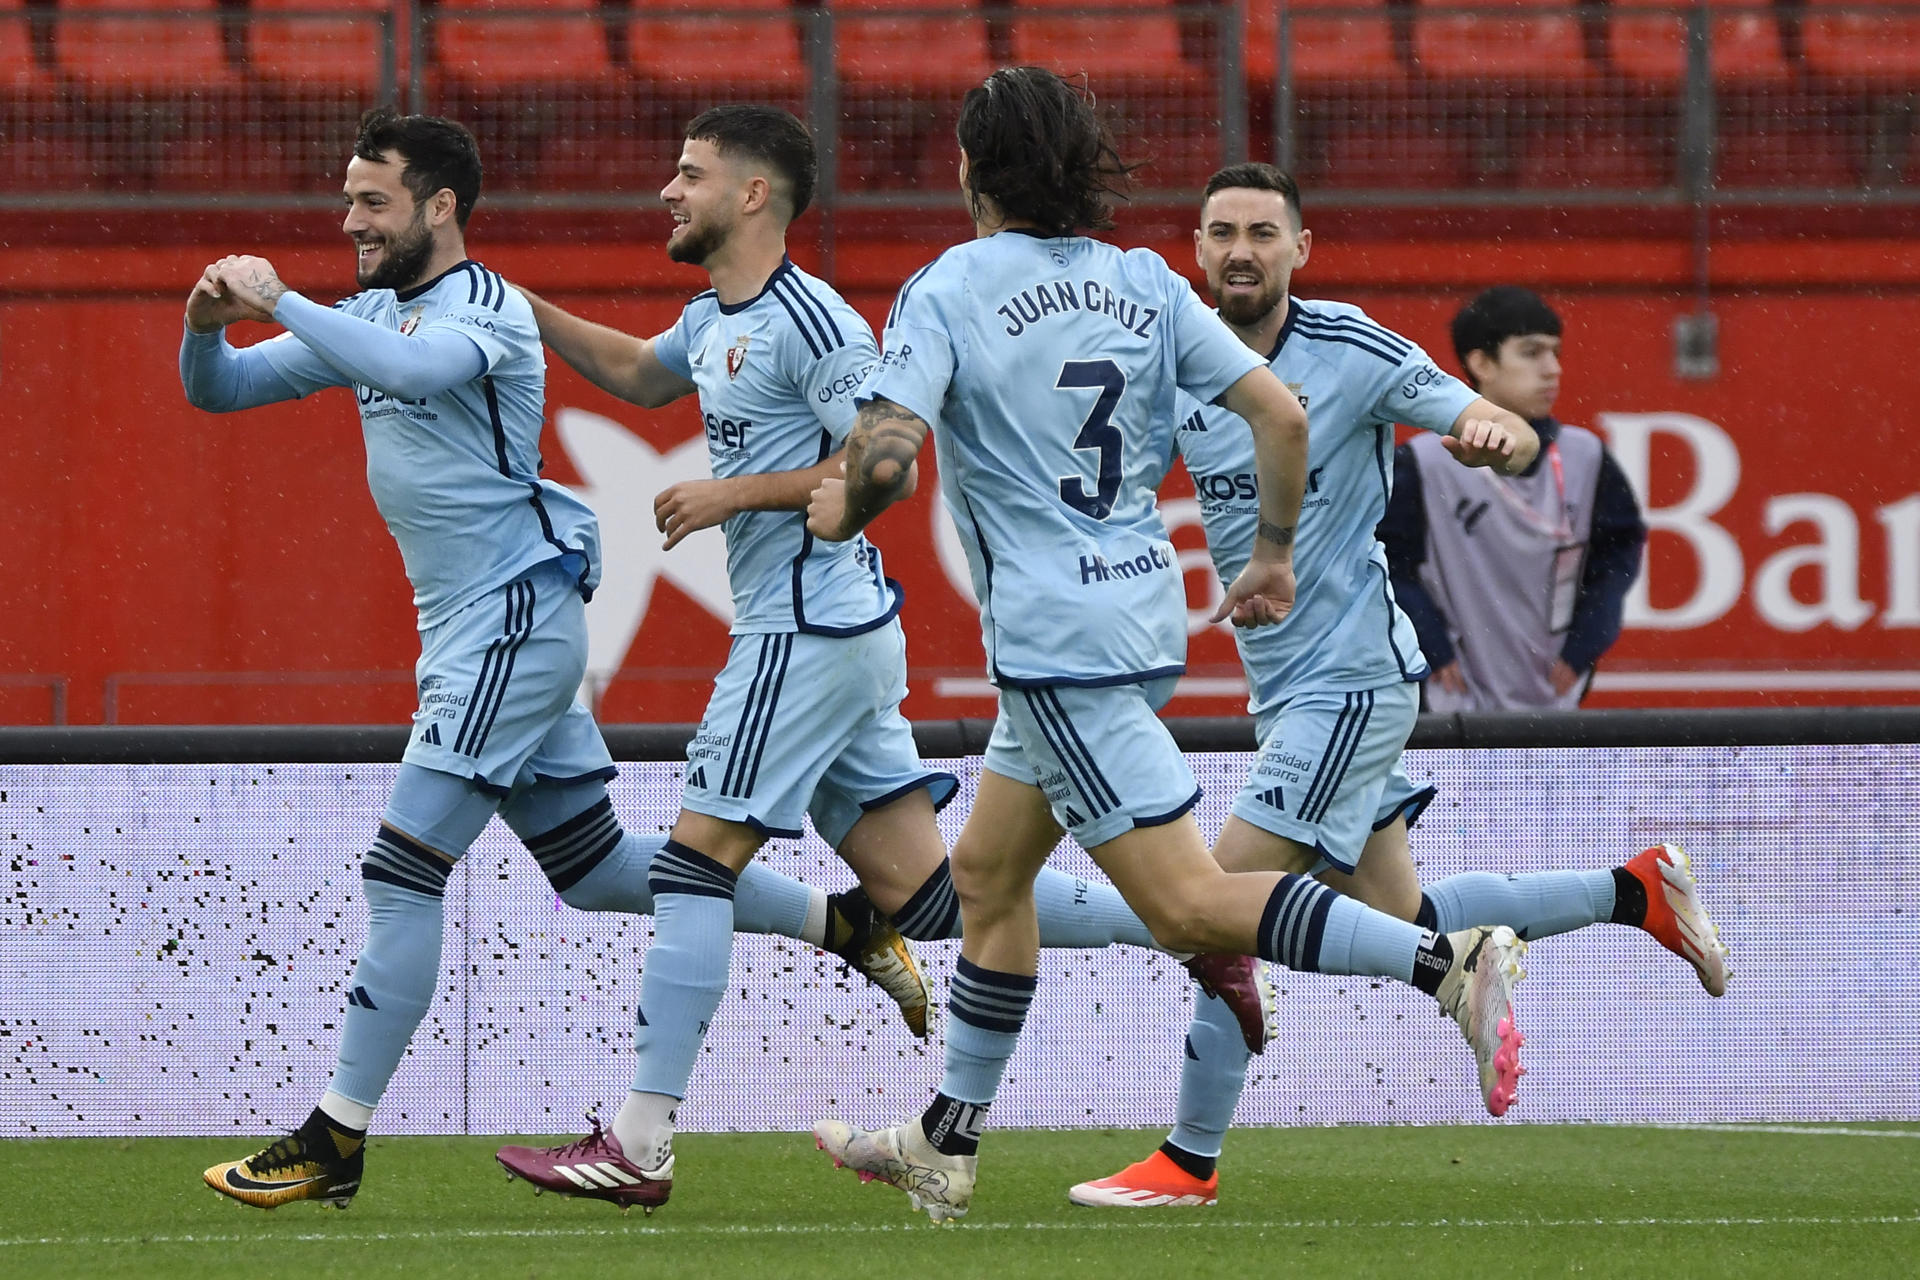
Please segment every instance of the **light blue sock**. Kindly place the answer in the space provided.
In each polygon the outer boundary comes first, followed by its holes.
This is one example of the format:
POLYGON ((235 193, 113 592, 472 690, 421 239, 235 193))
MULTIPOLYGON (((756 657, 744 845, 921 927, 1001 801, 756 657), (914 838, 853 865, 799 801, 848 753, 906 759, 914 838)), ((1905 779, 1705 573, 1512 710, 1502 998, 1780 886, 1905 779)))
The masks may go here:
POLYGON ((985 969, 960 956, 950 985, 945 1070, 939 1093, 961 1102, 984 1106, 993 1102, 1007 1063, 1015 1047, 1036 987, 1036 978, 985 969))
POLYGON ((1218 1158, 1242 1092, 1251 1056, 1232 1011, 1220 1000, 1199 992, 1185 1046, 1175 1123, 1169 1139, 1174 1145, 1196 1155, 1218 1158))
POLYGON ((1384 915, 1337 893, 1304 875, 1282 875, 1264 910, 1257 937, 1260 956, 1299 971, 1393 977, 1411 983, 1415 959, 1425 932, 1419 926, 1384 915))
POLYGON ((1455 875, 1426 887, 1420 923, 1444 934, 1477 925, 1508 925, 1523 938, 1537 939, 1567 932, 1610 919, 1615 905, 1615 878, 1611 870, 1584 872, 1562 871, 1504 875, 1473 871, 1455 875))
POLYGON ((369 910, 368 938, 350 978, 340 1046, 330 1089, 369 1108, 377 1106, 433 999, 437 985, 442 942, 444 885, 450 869, 444 860, 397 832, 384 829, 362 862, 363 887, 369 910))
POLYGON ((1158 949, 1150 931, 1112 886, 1083 881, 1049 867, 1041 870, 1033 887, 1042 948, 1101 948, 1117 942, 1158 949))
POLYGON ((634 1091, 683 1098, 707 1029, 726 986, 732 941, 734 873, 725 866, 685 846, 669 841, 653 859, 650 882, 655 904, 655 939, 643 962, 641 997, 636 1017, 634 1091))
MULTIPOLYGON (((564 903, 579 910, 654 914, 656 904, 648 881, 654 859, 667 842, 666 835, 626 832, 617 847, 559 895, 564 903)), ((753 862, 738 878, 734 896, 733 927, 735 932, 800 938, 817 894, 824 904, 824 892, 753 862)))

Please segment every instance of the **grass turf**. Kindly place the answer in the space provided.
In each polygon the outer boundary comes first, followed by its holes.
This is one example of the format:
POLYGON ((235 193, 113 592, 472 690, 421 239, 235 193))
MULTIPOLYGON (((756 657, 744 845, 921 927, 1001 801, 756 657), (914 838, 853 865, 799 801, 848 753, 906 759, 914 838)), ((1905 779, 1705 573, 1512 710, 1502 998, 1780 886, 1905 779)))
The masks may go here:
POLYGON ((525 1183, 509 1184, 490 1156, 499 1138, 375 1138, 368 1152, 366 1187, 347 1212, 299 1203, 268 1213, 229 1202, 199 1184, 200 1168, 247 1152, 234 1138, 0 1141, 0 1277, 194 1277, 226 1275, 469 1277, 863 1277, 1201 1277, 1491 1274, 1695 1277, 1914 1276, 1920 1262, 1920 1126, 1847 1124, 1768 1131, 1535 1126, 1241 1130, 1231 1136, 1219 1207, 1208 1210, 1086 1210, 1069 1205, 1064 1191, 1072 1182, 1109 1173, 1152 1149, 1159 1132, 990 1132, 982 1185, 967 1221, 938 1231, 910 1212, 901 1193, 833 1169, 805 1135, 682 1135, 673 1201, 650 1218, 593 1201, 533 1196, 525 1183))

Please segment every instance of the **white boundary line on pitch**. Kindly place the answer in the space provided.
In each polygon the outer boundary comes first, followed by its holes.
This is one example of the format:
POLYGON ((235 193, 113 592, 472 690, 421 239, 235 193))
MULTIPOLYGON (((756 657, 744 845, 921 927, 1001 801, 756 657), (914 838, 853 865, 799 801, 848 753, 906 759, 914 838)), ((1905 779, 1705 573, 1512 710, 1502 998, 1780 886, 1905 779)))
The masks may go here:
POLYGON ((1867 1129, 1830 1125, 1807 1124, 1701 1123, 1652 1123, 1646 1127, 1668 1130, 1781 1134, 1878 1138, 1920 1139, 1920 1129, 1867 1129))
MULTIPOLYGON (((969 1232, 1015 1232, 1131 1229, 1138 1230, 1271 1230, 1282 1231, 1685 1227, 1689 1228, 1920 1225, 1920 1215, 1665 1218, 1655 1217, 1528 1219, 1261 1220, 1222 1220, 1213 1216, 1179 1221, 1089 1212, 1084 1222, 981 1222, 957 1225, 969 1232)), ((927 1231, 932 1224, 837 1224, 691 1225, 682 1227, 473 1229, 444 1231, 354 1233, 349 1231, 295 1234, 202 1234, 77 1237, 0 1238, 0 1247, 116 1247, 140 1245, 324 1242, 528 1239, 652 1236, 671 1237, 704 1236, 736 1237, 841 1234, 891 1234, 927 1231)))

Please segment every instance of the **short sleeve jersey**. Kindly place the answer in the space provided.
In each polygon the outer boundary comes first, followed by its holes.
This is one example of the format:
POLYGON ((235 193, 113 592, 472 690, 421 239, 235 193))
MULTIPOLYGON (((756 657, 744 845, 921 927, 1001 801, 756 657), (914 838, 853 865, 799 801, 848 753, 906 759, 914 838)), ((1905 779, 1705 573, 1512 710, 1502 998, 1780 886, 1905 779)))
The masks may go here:
MULTIPOLYGON (((1392 476, 1393 423, 1445 433, 1477 394, 1435 365, 1419 346, 1375 323, 1358 308, 1344 303, 1292 299, 1269 365, 1301 402, 1309 420, 1308 475, 1295 549, 1296 596, 1293 609, 1279 625, 1234 631, 1250 684, 1250 711, 1258 715, 1304 690, 1343 692, 1422 678, 1428 670, 1412 626, 1391 595, 1385 553, 1374 532, 1385 512, 1392 476)), ((1230 582, 1250 559, 1258 517, 1258 492, 1251 431, 1243 420, 1218 408, 1183 400, 1174 442, 1193 479, 1211 553, 1222 582, 1230 582)))
POLYGON ((1156 506, 1156 490, 1169 464, 1176 389, 1209 403, 1260 363, 1159 256, 1090 239, 1007 231, 951 249, 905 284, 890 316, 882 362, 859 391, 862 400, 883 396, 918 415, 933 427, 943 492, 969 561, 991 676, 1001 686, 1134 683, 1185 670, 1186 616, 1181 570, 1156 506))
MULTIPOLYGON (((444 326, 465 335, 481 352, 486 366, 480 377, 420 400, 403 400, 375 387, 353 385, 360 409, 371 494, 401 552, 423 630, 437 624, 473 600, 548 560, 564 558, 588 598, 600 577, 598 521, 590 508, 565 488, 540 476, 539 440, 543 421, 545 359, 531 306, 497 274, 470 259, 427 283, 405 291, 367 290, 336 304, 337 309, 407 335, 444 326)), ((257 346, 277 373, 303 396, 326 387, 350 385, 348 379, 290 333, 257 346)))
MULTIPOLYGON (((841 447, 855 420, 854 390, 878 358, 870 327, 832 288, 784 260, 756 297, 727 306, 711 290, 689 301, 675 325, 655 340, 654 351, 665 367, 695 384, 716 478, 811 468, 841 447)), ((847 636, 876 628, 894 617, 900 609, 901 589, 885 577, 879 551, 862 536, 841 544, 816 539, 807 531, 804 511, 745 511, 724 522, 737 634, 792 632, 847 636)))

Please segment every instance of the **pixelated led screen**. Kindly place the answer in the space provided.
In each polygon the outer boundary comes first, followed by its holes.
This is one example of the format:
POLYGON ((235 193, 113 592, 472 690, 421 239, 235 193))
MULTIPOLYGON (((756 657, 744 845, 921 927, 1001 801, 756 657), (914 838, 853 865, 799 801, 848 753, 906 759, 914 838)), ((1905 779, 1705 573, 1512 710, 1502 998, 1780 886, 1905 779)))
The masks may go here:
MULTIPOLYGON (((1687 844, 1734 960, 1730 994, 1710 1000, 1685 966, 1636 932, 1608 925, 1534 943, 1517 1001, 1530 1070, 1511 1120, 1682 1122, 1920 1117, 1920 747, 1691 748, 1415 752, 1409 766, 1441 793, 1413 835, 1423 874, 1607 866, 1661 839, 1687 844)), ((0 1136, 267 1133, 304 1117, 330 1073, 346 980, 364 932, 357 864, 385 802, 390 766, 0 766, 0 828, 9 874, 0 930, 0 1136)), ((442 989, 374 1122, 386 1133, 571 1133, 587 1106, 617 1107, 630 1075, 632 1010, 650 932, 647 920, 583 914, 559 905, 530 856, 495 822, 448 884, 442 989)), ((807 945, 744 936, 680 1124, 688 1130, 802 1130, 827 1111, 887 1123, 919 1107, 940 1075, 940 1040, 913 1041, 880 994, 807 945)), ((998 1126, 1160 1126, 1171 1117, 1192 990, 1184 971, 1165 957, 1122 947, 1044 954, 1036 1008, 993 1115, 998 1126)), ((1280 1039, 1256 1062, 1239 1121, 1268 1124, 1484 1122, 1466 1045, 1425 996, 1367 980, 1284 974, 1280 1039)), ((630 829, 661 829, 677 809, 677 767, 629 763, 614 786, 614 804, 630 829)), ((813 838, 769 846, 770 864, 833 890, 850 877, 813 838)), ((1199 816, 1210 836, 1223 819, 1248 757, 1194 757, 1207 797, 1199 816)), ((979 761, 949 762, 967 786, 943 817, 950 841, 965 813, 979 761)), ((941 994, 957 943, 920 945, 941 994)), ((1055 865, 1093 875, 1083 853, 1066 845, 1055 865)))

